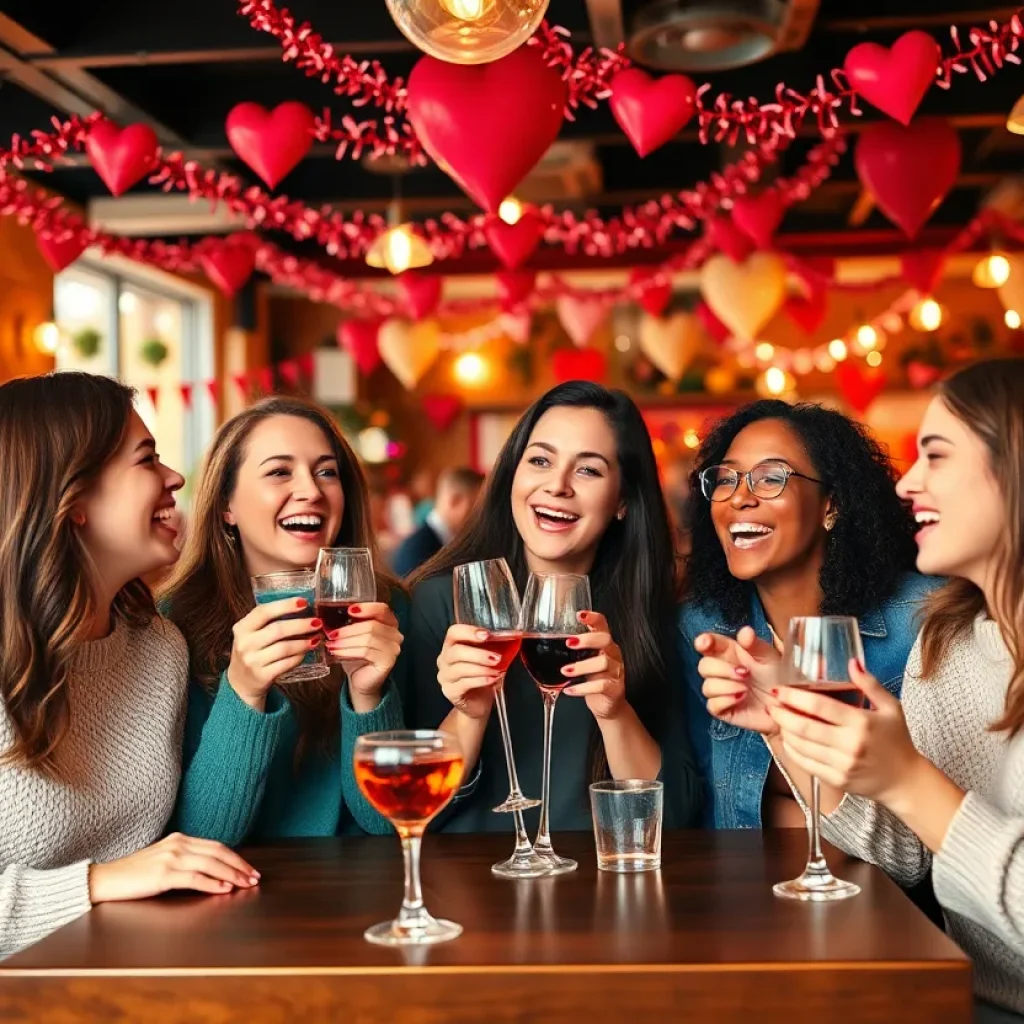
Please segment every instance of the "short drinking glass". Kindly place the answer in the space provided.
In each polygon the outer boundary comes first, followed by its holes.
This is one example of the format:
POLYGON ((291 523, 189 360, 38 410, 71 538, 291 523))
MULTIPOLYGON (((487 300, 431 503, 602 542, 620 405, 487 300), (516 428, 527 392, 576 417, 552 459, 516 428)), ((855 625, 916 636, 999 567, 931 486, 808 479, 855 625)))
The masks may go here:
MULTIPOLYGON (((282 619, 313 618, 315 599, 315 574, 313 570, 298 570, 272 573, 254 576, 251 581, 256 604, 266 604, 285 599, 304 599, 307 603, 306 609, 282 616, 282 619)), ((322 644, 311 649, 299 665, 278 677, 277 682, 286 684, 322 678, 330 674, 322 644)))
POLYGON ((401 839, 405 878, 403 903, 397 919, 370 927, 364 934, 367 940, 378 944, 396 946, 434 944, 459 937, 463 927, 450 921, 434 919, 424 907, 420 876, 420 851, 422 836, 428 824, 450 801, 461 784, 464 768, 462 752, 456 739, 445 732, 421 730, 372 733, 357 738, 354 754, 354 771, 358 786, 368 802, 394 825, 401 839))
POLYGON ((370 551, 365 548, 322 548, 319 553, 316 569, 315 603, 317 616, 321 619, 325 633, 332 633, 351 624, 349 609, 352 605, 376 601, 376 583, 370 551))
POLYGON ((590 793, 598 868, 603 871, 629 873, 658 870, 661 865, 663 806, 663 783, 659 781, 635 780, 610 780, 591 784, 590 793))

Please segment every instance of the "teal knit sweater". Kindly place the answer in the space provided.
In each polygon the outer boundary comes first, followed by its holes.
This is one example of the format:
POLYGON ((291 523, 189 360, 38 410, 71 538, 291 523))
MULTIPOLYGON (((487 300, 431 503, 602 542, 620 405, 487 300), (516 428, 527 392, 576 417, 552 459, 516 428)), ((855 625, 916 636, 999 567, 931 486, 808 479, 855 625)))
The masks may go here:
MULTIPOLYGON (((181 779, 176 807, 169 829, 231 845, 281 838, 324 836, 352 833, 388 834, 392 825, 369 805, 357 787, 352 766, 356 738, 367 733, 404 728, 399 681, 405 671, 405 655, 401 656, 383 692, 379 706, 364 715, 353 710, 345 683, 341 691, 341 736, 331 755, 309 750, 296 768, 294 760, 298 738, 296 717, 285 693, 275 686, 268 692, 265 712, 255 711, 239 698, 223 674, 214 693, 194 681, 190 682, 181 779)), ((394 607, 402 632, 406 634, 407 602, 402 598, 394 607)))

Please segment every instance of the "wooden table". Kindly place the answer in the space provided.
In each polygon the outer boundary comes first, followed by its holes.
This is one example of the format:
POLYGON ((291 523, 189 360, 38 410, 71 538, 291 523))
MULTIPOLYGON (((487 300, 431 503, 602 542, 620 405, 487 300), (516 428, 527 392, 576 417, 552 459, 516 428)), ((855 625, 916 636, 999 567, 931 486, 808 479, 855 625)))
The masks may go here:
POLYGON ((844 863, 841 874, 863 886, 860 897, 835 905, 796 905, 773 898, 770 884, 800 872, 807 840, 797 829, 766 832, 689 832, 666 836, 661 872, 623 877, 596 871, 592 837, 581 833, 556 837, 556 850, 579 859, 579 871, 559 878, 512 882, 492 878, 488 867, 511 852, 512 836, 428 836, 424 848, 424 889, 429 910, 465 925, 460 940, 407 952, 370 945, 361 938, 366 926, 394 916, 401 899, 401 858, 397 837, 293 841, 246 851, 263 876, 260 890, 221 897, 178 896, 129 904, 104 904, 28 950, 0 963, 0 1021, 128 1021, 152 1024, 243 1021, 312 1024, 322 1021, 475 1024, 510 1021, 656 1022, 823 1024, 827 1021, 955 1024, 971 1021, 970 961, 881 872, 861 863, 844 863))

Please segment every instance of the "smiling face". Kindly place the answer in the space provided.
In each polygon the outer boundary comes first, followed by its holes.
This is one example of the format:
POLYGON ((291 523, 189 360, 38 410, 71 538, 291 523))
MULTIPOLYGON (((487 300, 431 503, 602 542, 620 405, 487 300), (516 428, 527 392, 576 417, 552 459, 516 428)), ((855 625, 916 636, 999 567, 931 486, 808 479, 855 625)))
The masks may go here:
MULTIPOLYGON (((805 567, 816 574, 822 560, 827 533, 824 526, 829 504, 821 484, 795 476, 790 476, 781 494, 769 499, 752 494, 743 478, 729 500, 711 502, 712 522, 726 557, 730 573, 737 579, 755 581, 779 572, 788 572, 805 567)), ((780 463, 797 472, 813 478, 819 477, 798 435, 782 420, 766 419, 750 424, 737 434, 727 452, 722 464, 742 474, 765 462, 780 463)))
POLYGON ((604 414, 593 408, 557 406, 544 413, 535 426, 514 476, 511 494, 513 519, 526 549, 527 562, 532 571, 589 573, 601 538, 621 507, 620 496, 621 480, 615 435, 604 414))
POLYGON ((345 499, 340 480, 338 463, 330 440, 316 424, 299 416, 277 415, 261 421, 249 435, 235 487, 224 516, 226 523, 237 528, 249 575, 311 567, 316 561, 319 549, 333 544, 343 520, 345 499))
POLYGON ((918 434, 918 459, 896 486, 900 497, 911 502, 914 515, 919 525, 917 567, 923 574, 965 577, 985 591, 991 581, 1006 517, 1004 501, 990 467, 988 450, 982 441, 946 404, 940 396, 930 402, 918 434))
POLYGON ((75 508, 71 519, 78 524, 81 536, 92 560, 102 574, 102 587, 112 595, 130 581, 173 564, 178 558, 176 542, 180 523, 175 507, 174 492, 181 488, 184 481, 180 474, 160 463, 153 437, 134 410, 118 451, 103 468, 96 481, 75 508))

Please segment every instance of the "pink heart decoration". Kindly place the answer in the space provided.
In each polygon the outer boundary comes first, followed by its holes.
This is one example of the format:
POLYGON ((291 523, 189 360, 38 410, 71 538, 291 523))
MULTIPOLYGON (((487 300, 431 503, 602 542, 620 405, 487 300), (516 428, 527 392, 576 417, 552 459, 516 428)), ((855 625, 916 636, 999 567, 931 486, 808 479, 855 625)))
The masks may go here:
POLYGON ((541 47, 524 46, 492 63, 476 65, 449 64, 426 55, 415 64, 408 81, 408 117, 427 153, 487 212, 494 212, 543 156, 560 132, 567 90, 559 72, 546 64, 541 47))
POLYGON ((840 391, 847 403, 859 414, 863 414, 885 387, 885 374, 880 370, 862 369, 847 360, 837 366, 835 372, 840 391))
POLYGON ((827 312, 827 293, 824 289, 812 288, 806 296, 800 295, 791 295, 787 297, 783 307, 784 311, 806 335, 813 335, 823 325, 827 312))
POLYGON ((244 286, 254 271, 256 252, 259 242, 256 236, 246 233, 238 233, 221 240, 212 239, 205 244, 199 254, 199 262, 210 281, 227 297, 233 297, 239 289, 244 286))
POLYGON ((923 294, 930 295, 934 290, 943 273, 945 261, 945 255, 941 250, 926 249, 903 253, 900 258, 901 275, 907 283, 923 294))
POLYGON ((443 286, 443 278, 437 275, 427 274, 412 270, 400 274, 397 279, 398 287, 409 314, 416 322, 433 314, 437 308, 441 297, 443 286))
POLYGON ((870 103, 905 126, 909 125, 921 101, 936 78, 937 69, 941 59, 941 48, 932 36, 922 30, 911 30, 899 37, 890 48, 871 42, 861 43, 851 49, 845 58, 844 69, 851 86, 870 103))
POLYGON ((554 354, 552 360, 552 371, 557 382, 562 383, 573 380, 586 380, 596 383, 601 383, 605 380, 607 372, 607 361, 603 353, 595 349, 559 349, 554 354))
POLYGON ((497 290, 502 309, 508 311, 513 309, 527 299, 534 292, 536 281, 536 273, 532 271, 504 271, 496 274, 497 290))
POLYGON ((315 120, 310 109, 300 102, 290 101, 281 103, 270 112, 256 102, 242 102, 231 109, 226 120, 226 132, 229 143, 239 158, 261 178, 273 190, 307 154, 312 146, 315 120))
POLYGON ((932 386, 942 378, 942 370, 935 366, 916 360, 908 362, 906 369, 908 381, 914 389, 922 390, 932 386))
POLYGON ((556 309, 560 322, 574 344, 581 348, 587 345, 594 333, 604 322, 608 314, 608 307, 602 300, 584 296, 562 295, 556 301, 556 309))
POLYGON ((760 248, 768 248, 785 214, 786 208, 779 193, 774 189, 768 189, 755 196, 745 195, 737 197, 734 201, 732 211, 732 219, 735 225, 760 248))
POLYGON ((672 299, 672 288, 671 283, 667 281, 655 282, 659 272, 643 268, 637 268, 632 271, 629 279, 630 285, 641 285, 641 290, 637 301, 646 312, 653 317, 660 317, 672 299))
POLYGON ((497 319, 499 328, 507 335, 509 339, 518 344, 525 344, 529 339, 532 328, 532 315, 526 309, 515 312, 503 312, 497 319))
POLYGON ((381 358, 378 347, 378 336, 382 321, 378 319, 348 319, 339 325, 337 332, 337 343, 353 358, 360 373, 364 376, 369 376, 381 362, 381 358))
POLYGON ((722 323, 707 304, 701 300, 696 306, 694 311, 706 332, 716 344, 721 344, 731 336, 731 331, 726 325, 722 323))
POLYGON ((48 238, 37 232, 36 237, 37 246, 44 259, 54 272, 58 273, 75 262, 87 246, 81 241, 79 232, 74 231, 65 238, 58 240, 58 236, 54 235, 48 238))
POLYGON ((671 74, 656 80, 639 68, 630 68, 615 75, 610 84, 609 104, 614 117, 641 157, 646 156, 673 138, 689 121, 695 111, 696 85, 685 75, 671 74))
POLYGON ((152 128, 144 124, 133 124, 122 129, 111 121, 103 119, 93 124, 86 139, 86 150, 93 167, 114 196, 120 196, 149 173, 157 161, 159 146, 157 138, 152 128))
POLYGON ((459 397, 452 395, 444 395, 433 394, 425 396, 422 400, 421 406, 426 416, 437 431, 444 432, 448 430, 462 412, 463 403, 459 397))
POLYGON ((704 229, 704 236, 716 249, 735 262, 742 263, 754 249, 748 236, 738 228, 731 218, 723 216, 714 216, 705 220, 704 229))
POLYGON ((536 250, 543 236, 544 228, 542 220, 535 210, 527 208, 515 225, 509 225, 496 216, 487 217, 484 229, 485 237, 492 251, 507 269, 514 270, 527 261, 536 250))
POLYGON ((954 185, 960 169, 961 147, 958 132, 943 119, 925 119, 904 127, 888 121, 867 126, 861 134, 856 147, 855 166, 861 182, 872 194, 883 213, 901 228, 909 238, 914 238, 954 185))

